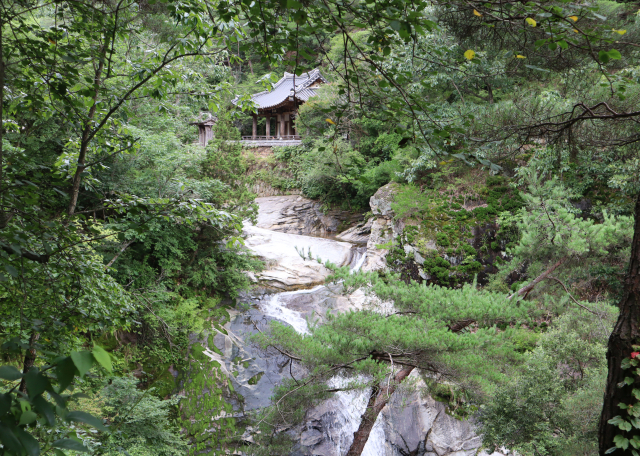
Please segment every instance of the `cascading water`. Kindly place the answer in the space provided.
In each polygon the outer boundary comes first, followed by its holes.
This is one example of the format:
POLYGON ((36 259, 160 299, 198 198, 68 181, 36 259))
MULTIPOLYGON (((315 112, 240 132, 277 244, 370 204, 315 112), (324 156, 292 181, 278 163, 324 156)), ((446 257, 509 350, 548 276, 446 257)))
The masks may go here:
MULTIPOLYGON (((358 428, 363 414, 367 405, 370 389, 363 391, 345 391, 337 392, 332 400, 332 410, 320 418, 324 442, 329 442, 332 447, 328 454, 343 456, 348 450, 353 440, 353 434, 358 428)), ((327 287, 321 285, 310 289, 279 293, 267 297, 259 302, 259 307, 263 314, 288 324, 301 334, 309 334, 307 321, 300 312, 287 307, 287 304, 295 306, 297 300, 302 300, 306 295, 327 292, 327 287)), ((385 445, 386 439, 383 426, 379 416, 374 426, 363 452, 363 456, 379 456, 385 453, 385 445)), ((366 259, 366 247, 354 247, 350 265, 352 272, 359 271, 366 259)), ((331 381, 333 387, 339 387, 347 382, 343 378, 335 377, 331 381)))

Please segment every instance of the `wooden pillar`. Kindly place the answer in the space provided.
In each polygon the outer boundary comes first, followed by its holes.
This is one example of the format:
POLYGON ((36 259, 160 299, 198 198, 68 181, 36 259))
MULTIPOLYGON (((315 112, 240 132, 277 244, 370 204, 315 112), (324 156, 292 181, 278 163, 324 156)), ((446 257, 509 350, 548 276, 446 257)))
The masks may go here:
POLYGON ((203 147, 207 146, 206 145, 206 131, 204 125, 198 125, 199 131, 199 144, 203 147))
POLYGON ((279 136, 281 137, 285 135, 285 114, 281 114, 279 115, 280 119, 280 132, 279 136))
POLYGON ((205 134, 206 138, 205 143, 205 147, 212 138, 213 140, 213 135, 212 126, 210 125, 206 125, 205 128, 205 134))
POLYGON ((254 114, 253 117, 252 135, 252 139, 254 139, 255 141, 257 134, 257 115, 254 114))
POLYGON ((267 115, 266 118, 265 128, 266 138, 269 139, 270 137, 270 122, 271 116, 267 115))

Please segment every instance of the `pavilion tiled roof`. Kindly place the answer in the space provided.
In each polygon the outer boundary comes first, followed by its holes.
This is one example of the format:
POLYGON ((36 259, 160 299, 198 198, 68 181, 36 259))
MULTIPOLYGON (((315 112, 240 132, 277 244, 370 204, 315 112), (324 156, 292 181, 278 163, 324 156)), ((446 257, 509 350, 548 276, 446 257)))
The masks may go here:
MULTIPOLYGON (((310 98, 316 95, 317 88, 309 87, 317 81, 327 82, 318 69, 315 69, 307 73, 304 73, 298 76, 291 73, 285 72, 283 77, 279 81, 274 84, 272 89, 257 93, 252 95, 252 101, 257 105, 259 109, 268 109, 275 108, 284 103, 292 96, 299 100, 305 102, 310 98)), ((234 100, 235 103, 239 97, 234 100)))

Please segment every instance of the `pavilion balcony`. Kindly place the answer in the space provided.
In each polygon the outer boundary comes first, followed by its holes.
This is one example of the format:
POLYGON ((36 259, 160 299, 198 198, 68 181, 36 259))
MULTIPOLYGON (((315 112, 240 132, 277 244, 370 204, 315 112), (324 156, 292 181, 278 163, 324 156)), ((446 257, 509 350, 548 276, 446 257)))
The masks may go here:
POLYGON ((252 146, 256 147, 267 146, 278 146, 301 145, 301 137, 297 135, 267 136, 263 135, 257 135, 255 136, 242 136, 241 143, 246 146, 252 146))
POLYGON ((273 141, 289 141, 293 140, 300 141, 301 137, 297 135, 271 136, 258 135, 254 136, 242 136, 242 141, 266 141, 264 140, 273 141))

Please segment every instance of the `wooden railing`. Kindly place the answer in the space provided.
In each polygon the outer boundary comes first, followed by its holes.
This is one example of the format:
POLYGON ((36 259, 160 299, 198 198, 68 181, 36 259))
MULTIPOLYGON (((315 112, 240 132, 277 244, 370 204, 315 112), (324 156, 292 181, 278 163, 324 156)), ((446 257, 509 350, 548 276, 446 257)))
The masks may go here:
POLYGON ((242 141, 266 141, 275 140, 273 141, 282 140, 299 140, 302 138, 298 135, 271 136, 257 135, 255 136, 242 136, 242 141))

